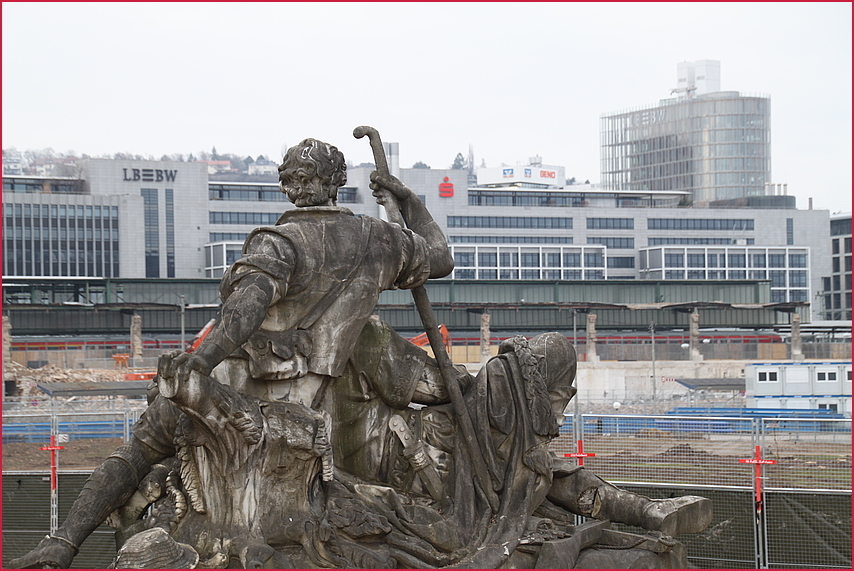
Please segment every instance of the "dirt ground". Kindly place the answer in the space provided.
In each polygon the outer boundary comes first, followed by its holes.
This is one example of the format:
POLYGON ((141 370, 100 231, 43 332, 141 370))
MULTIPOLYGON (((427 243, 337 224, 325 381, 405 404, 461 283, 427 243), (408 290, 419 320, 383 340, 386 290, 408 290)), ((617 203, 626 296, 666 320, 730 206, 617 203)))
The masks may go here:
MULTIPOLYGON (((118 447, 122 444, 122 438, 96 438, 68 442, 60 444, 66 448, 57 452, 59 471, 78 470, 90 471, 96 467, 118 447)), ((10 443, 2 446, 2 471, 50 471, 50 451, 39 450, 46 444, 32 443, 10 443)))

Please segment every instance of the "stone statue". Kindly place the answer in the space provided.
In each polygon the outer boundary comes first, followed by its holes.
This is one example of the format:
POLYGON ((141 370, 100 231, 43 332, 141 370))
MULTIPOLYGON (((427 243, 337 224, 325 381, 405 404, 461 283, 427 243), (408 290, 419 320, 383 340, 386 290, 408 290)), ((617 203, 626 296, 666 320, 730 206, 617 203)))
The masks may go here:
POLYGON ((390 192, 399 202, 406 228, 335 207, 336 190, 346 181, 344 157, 332 146, 309 138, 288 151, 279 169, 282 189, 298 208, 283 215, 276 226, 256 229, 246 240, 242 257, 221 280, 222 310, 214 328, 196 352, 163 354, 149 392, 149 407, 134 426, 132 438, 94 471, 61 527, 27 555, 11 562, 13 567, 67 567, 84 539, 105 520, 116 528, 120 551, 114 566, 164 566, 167 561, 202 567, 374 567, 686 567, 684 548, 671 536, 702 531, 711 521, 710 501, 693 496, 657 501, 623 491, 548 451, 575 389, 576 354, 566 337, 553 333, 507 339, 475 377, 456 367, 451 381, 461 389, 462 401, 453 401, 436 360, 370 315, 382 289, 419 287, 427 278, 446 276, 454 267, 442 233, 416 195, 394 177, 374 172, 371 187, 376 195, 390 192), (640 526, 652 532, 641 536, 609 530, 609 520, 640 526), (475 460, 488 469, 487 487, 473 475, 475 460), (459 402, 464 408, 473 432, 461 432, 459 402), (588 523, 575 525, 572 513, 589 517, 588 523))

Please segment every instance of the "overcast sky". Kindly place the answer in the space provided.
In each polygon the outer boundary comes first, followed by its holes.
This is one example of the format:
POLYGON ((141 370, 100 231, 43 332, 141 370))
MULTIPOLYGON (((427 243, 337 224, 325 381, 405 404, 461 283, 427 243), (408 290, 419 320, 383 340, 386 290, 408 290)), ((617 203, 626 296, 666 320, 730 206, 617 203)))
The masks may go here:
POLYGON ((721 89, 771 96, 772 130, 772 182, 786 183, 802 209, 813 196, 815 208, 851 212, 852 11, 847 3, 636 3, 632 4, 576 3, 342 3, 154 3, 90 4, 2 3, 2 146, 19 150, 53 148, 56 152, 98 155, 119 152, 155 156, 211 150, 280 160, 283 149, 309 136, 335 143, 352 163, 373 162, 367 141, 352 138, 352 128, 363 123, 377 127, 384 140, 400 142, 401 167, 422 161, 435 168, 446 168, 472 144, 477 165, 515 164, 537 154, 545 164, 566 166, 567 177, 599 182, 599 115, 653 104, 672 95, 678 62, 711 59, 721 61, 721 89))

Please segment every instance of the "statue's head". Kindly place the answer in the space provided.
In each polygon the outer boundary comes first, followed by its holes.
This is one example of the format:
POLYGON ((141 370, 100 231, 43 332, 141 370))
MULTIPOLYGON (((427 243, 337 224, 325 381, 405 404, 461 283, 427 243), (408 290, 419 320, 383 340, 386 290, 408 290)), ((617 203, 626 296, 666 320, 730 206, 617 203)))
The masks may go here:
POLYGON ((279 168, 280 189, 287 194, 289 200, 298 207, 328 205, 336 205, 338 188, 346 183, 346 165, 343 154, 333 145, 309 138, 288 149, 279 168))
POLYGON ((564 417, 564 410, 577 391, 573 384, 576 376, 577 362, 575 349, 566 337, 558 333, 545 333, 533 337, 530 341, 530 348, 532 352, 543 357, 542 367, 541 371, 547 387, 552 410, 558 425, 562 424, 564 417))

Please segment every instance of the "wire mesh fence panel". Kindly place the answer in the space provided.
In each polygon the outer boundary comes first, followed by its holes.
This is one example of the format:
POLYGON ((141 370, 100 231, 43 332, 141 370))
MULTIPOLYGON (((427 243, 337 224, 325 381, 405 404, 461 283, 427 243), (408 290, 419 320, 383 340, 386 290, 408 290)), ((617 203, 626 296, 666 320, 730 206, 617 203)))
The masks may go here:
MULTIPOLYGON (((680 535, 676 538, 684 544, 690 565, 699 568, 751 569, 757 565, 754 550, 753 512, 754 506, 751 489, 730 489, 703 487, 642 486, 616 482, 620 488, 655 499, 689 495, 699 495, 707 498, 712 502, 714 515, 711 523, 707 529, 700 533, 680 535)), ((612 529, 641 534, 647 533, 642 528, 620 524, 611 524, 612 529)))
POLYGON ((82 414, 70 413, 57 413, 45 415, 3 415, 3 443, 24 442, 40 443, 50 441, 52 420, 57 423, 58 433, 67 436, 69 442, 91 438, 128 438, 133 416, 128 412, 95 412, 82 414))
MULTIPOLYGON (((644 483, 651 483, 735 486, 751 485, 750 474, 744 471, 738 460, 753 455, 749 420, 731 418, 619 415, 582 415, 577 430, 583 429, 583 452, 596 455, 583 458, 584 465, 604 479, 644 483)), ((552 444, 552 450, 560 456, 577 451, 577 438, 573 437, 565 422, 560 435, 552 444)))
POLYGON ((765 492, 765 518, 768 541, 768 568, 852 568, 852 512, 851 493, 811 493, 807 491, 765 492))
POLYGON ((850 419, 838 419, 826 420, 773 418, 775 419, 760 419, 764 456, 777 462, 764 468, 764 488, 769 489, 780 488, 850 490, 852 480, 851 457, 852 436, 850 419))
POLYGON ((2 440, 3 444, 7 444, 17 442, 49 442, 51 433, 51 423, 53 418, 51 414, 3 414, 2 440))
MULTIPOLYGON (((3 568, 9 568, 9 561, 25 554, 38 545, 39 541, 50 532, 50 477, 48 472, 25 474, 4 474, 2 479, 3 485, 2 497, 3 501, 2 558, 3 568)), ((109 565, 116 553, 114 531, 103 524, 85 541, 70 568, 87 569, 102 569, 109 565)), ((59 522, 63 521, 73 503, 88 477, 88 474, 59 474, 57 487, 59 502, 59 522)))

